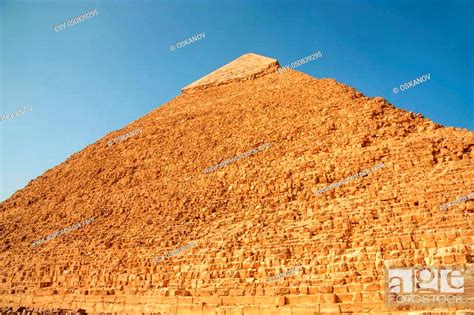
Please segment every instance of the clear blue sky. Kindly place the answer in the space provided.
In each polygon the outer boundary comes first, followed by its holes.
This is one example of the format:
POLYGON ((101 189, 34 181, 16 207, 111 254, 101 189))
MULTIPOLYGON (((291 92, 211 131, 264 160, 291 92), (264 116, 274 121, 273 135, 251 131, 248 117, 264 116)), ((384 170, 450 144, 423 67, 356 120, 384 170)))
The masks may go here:
POLYGON ((178 95, 181 88, 243 54, 252 52, 275 58, 285 65, 318 51, 322 51, 323 57, 296 69, 316 77, 329 77, 353 87, 368 96, 381 96, 400 108, 420 113, 442 125, 474 129, 473 104, 473 1, 336 1, 222 1, 22 1, 0 0, 1 71, 0 92, 1 116, 28 105, 33 110, 13 120, 0 122, 1 183, 0 200, 6 199, 33 179, 113 130, 119 129, 178 95), (99 15, 58 32, 54 32, 53 26, 97 8, 99 15), (429 81, 397 94, 392 93, 393 88, 427 73, 432 77, 429 81), (169 46, 204 31, 205 39, 172 52, 169 46))

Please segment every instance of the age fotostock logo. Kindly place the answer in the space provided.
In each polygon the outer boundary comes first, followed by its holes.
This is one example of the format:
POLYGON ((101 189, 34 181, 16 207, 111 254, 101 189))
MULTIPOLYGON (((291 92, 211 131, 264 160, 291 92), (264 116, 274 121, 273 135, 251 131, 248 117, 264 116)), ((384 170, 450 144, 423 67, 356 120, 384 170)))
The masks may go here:
POLYGON ((472 301, 472 266, 438 267, 416 266, 418 267, 394 268, 386 268, 386 283, 385 292, 386 297, 385 302, 391 306, 410 305, 440 304, 445 306, 451 304, 457 304, 472 301), (469 292, 465 290, 465 286, 469 282, 469 292))

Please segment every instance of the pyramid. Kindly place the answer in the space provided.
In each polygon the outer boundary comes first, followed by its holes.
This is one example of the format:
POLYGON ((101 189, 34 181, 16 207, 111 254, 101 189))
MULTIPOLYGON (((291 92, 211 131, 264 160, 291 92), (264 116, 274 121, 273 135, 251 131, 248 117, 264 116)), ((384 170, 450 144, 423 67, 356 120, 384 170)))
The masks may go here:
MULTIPOLYGON (((454 266, 472 264, 474 202, 469 198, 457 203, 453 201, 474 191, 474 133, 464 129, 444 127, 416 114, 398 109, 380 97, 367 97, 348 86, 331 79, 318 79, 294 70, 277 73, 277 60, 253 54, 246 54, 184 88, 181 95, 121 129, 108 134, 30 182, 1 204, 0 312, 76 310, 89 314, 273 314, 400 313, 421 310, 417 307, 388 308, 384 299, 386 266, 405 267, 419 265, 454 266), (439 207, 450 202, 451 206, 443 211, 439 207)), ((473 306, 450 305, 450 311, 473 311, 473 306)), ((466 283, 465 293, 471 295, 473 288, 466 283)), ((437 305, 432 312, 447 310, 437 305)))

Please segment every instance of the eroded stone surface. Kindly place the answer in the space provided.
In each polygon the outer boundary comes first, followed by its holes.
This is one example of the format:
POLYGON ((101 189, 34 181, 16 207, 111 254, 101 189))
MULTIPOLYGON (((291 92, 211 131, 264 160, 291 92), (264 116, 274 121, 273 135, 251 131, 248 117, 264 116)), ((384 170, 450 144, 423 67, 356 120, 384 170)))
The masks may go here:
MULTIPOLYGON (((370 98, 331 79, 317 79, 289 69, 280 75, 273 71, 245 80, 236 80, 183 94, 120 130, 112 132, 43 174, 1 204, 0 306, 21 306, 66 309, 84 309, 89 313, 235 314, 302 314, 351 312, 358 313, 383 313, 384 264, 400 265, 433 264, 455 265, 472 262, 474 200, 469 200, 441 212, 438 206, 474 191, 474 134, 464 129, 446 128, 418 115, 397 109, 380 97, 370 98), (91 216, 96 218, 93 223, 32 248, 32 242, 91 216), (313 192, 382 162, 383 168, 317 196, 313 192), (264 144, 271 143, 269 148, 207 174, 202 170, 264 144), (143 131, 110 147, 107 141, 139 127, 143 131), (153 259, 191 243, 196 245, 154 264, 153 259), (301 265, 301 272, 270 282, 266 280, 301 265)), ((234 74, 254 71, 235 69, 234 74)))

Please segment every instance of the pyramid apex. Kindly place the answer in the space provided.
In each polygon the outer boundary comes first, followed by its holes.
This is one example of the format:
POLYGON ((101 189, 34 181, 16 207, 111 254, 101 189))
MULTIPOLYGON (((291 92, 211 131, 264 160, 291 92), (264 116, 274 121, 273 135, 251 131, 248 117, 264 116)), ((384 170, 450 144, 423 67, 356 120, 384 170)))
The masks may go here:
POLYGON ((241 81, 251 79, 277 70, 279 66, 278 60, 253 53, 247 53, 243 55, 205 76, 195 81, 181 90, 183 93, 195 91, 236 81, 241 81))

